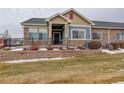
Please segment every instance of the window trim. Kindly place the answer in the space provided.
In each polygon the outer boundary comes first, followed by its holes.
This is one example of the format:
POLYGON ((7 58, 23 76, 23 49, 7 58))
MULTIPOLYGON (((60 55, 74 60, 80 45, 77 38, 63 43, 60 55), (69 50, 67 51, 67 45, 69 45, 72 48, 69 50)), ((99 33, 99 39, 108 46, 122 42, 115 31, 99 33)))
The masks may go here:
POLYGON ((87 40, 86 37, 86 29, 71 29, 71 40, 87 40), (84 39, 79 39, 81 38, 74 39, 73 36, 73 31, 75 30, 79 30, 84 32, 84 39))
POLYGON ((92 32, 91 39, 92 37, 92 40, 102 40, 103 38, 103 33, 102 32, 92 32), (101 34, 101 38, 99 39, 93 39, 93 34, 94 33, 100 33, 101 34))

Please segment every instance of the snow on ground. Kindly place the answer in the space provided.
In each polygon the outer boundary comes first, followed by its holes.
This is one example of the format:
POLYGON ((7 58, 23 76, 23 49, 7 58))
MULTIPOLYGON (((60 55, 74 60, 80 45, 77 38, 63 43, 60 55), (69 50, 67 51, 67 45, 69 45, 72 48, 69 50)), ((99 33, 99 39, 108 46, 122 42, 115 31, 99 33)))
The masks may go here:
POLYGON ((124 81, 119 81, 121 82, 115 82, 111 84, 124 84, 124 81))
POLYGON ((58 51, 61 50, 56 48, 52 50, 58 51))
POLYGON ((42 61, 55 60, 62 60, 71 58, 73 57, 67 57, 65 58, 59 57, 57 58, 46 58, 34 59, 22 60, 18 60, 8 61, 2 62, 5 63, 19 63, 32 62, 42 61))
POLYGON ((101 49, 101 52, 113 55, 114 54, 124 53, 124 49, 115 50, 113 51, 106 49, 101 49))
POLYGON ((16 49, 9 50, 12 51, 23 51, 23 48, 14 48, 16 49))
POLYGON ((46 48, 41 48, 37 51, 48 51, 48 49, 46 48))

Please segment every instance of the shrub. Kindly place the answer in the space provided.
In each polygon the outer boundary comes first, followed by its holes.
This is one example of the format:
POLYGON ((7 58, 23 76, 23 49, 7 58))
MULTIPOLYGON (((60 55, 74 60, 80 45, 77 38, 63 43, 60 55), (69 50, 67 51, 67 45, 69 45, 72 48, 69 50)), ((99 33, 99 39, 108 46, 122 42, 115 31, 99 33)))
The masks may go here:
POLYGON ((120 43, 120 48, 124 48, 124 43, 120 43))
POLYGON ((78 46, 77 48, 82 50, 86 49, 82 46, 78 46))
POLYGON ((53 50, 53 49, 52 45, 50 45, 46 48, 49 50, 53 50))
POLYGON ((100 46, 102 46, 100 42, 96 41, 92 41, 88 43, 89 48, 92 49, 98 49, 102 47, 100 46))
POLYGON ((120 43, 115 43, 117 42, 109 44, 112 45, 114 50, 118 50, 116 49, 120 48, 120 43))
POLYGON ((40 46, 39 41, 34 41, 31 46, 31 50, 38 50, 40 46))
POLYGON ((0 38, 0 48, 4 48, 4 39, 0 38))
POLYGON ((63 50, 63 47, 61 46, 58 48, 61 50, 63 50))
POLYGON ((29 48, 24 47, 23 49, 24 51, 29 50, 29 48))
POLYGON ((120 42, 116 42, 109 44, 113 46, 113 49, 117 50, 119 48, 124 48, 124 43, 120 42))
POLYGON ((111 45, 110 44, 107 48, 112 51, 114 50, 113 46, 111 45))
POLYGON ((3 48, 4 48, 4 43, 0 43, 0 49, 3 48))

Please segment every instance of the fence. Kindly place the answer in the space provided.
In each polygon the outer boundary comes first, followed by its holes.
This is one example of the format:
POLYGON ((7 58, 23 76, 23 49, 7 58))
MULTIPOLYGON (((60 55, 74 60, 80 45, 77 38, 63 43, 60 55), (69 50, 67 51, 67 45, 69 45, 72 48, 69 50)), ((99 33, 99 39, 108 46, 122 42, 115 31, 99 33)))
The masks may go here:
POLYGON ((37 42, 40 46, 41 47, 47 47, 49 45, 57 46, 72 47, 85 46, 86 48, 89 41, 75 40, 71 40, 67 38, 59 39, 48 38, 46 39, 41 39, 41 40, 37 38, 7 38, 9 39, 5 39, 4 42, 4 46, 7 47, 17 47, 30 46, 35 42, 36 43, 37 42))

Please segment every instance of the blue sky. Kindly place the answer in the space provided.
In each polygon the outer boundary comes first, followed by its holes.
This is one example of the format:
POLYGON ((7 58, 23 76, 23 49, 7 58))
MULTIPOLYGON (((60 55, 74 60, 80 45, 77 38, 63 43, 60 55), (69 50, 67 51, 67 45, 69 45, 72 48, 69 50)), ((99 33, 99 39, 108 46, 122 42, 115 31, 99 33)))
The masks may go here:
MULTIPOLYGON (((60 12, 60 13, 67 9, 68 8, 7 8, 3 9, 5 8, 0 8, 0 31, 1 33, 6 30, 8 30, 12 37, 23 37, 23 33, 22 28, 20 24, 22 22, 30 18, 34 17, 43 18, 48 17, 56 13, 60 12)), ((108 21, 119 22, 124 22, 124 8, 77 8, 78 11, 88 18, 92 20, 108 21)))

